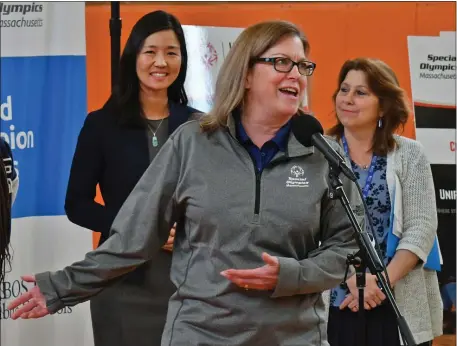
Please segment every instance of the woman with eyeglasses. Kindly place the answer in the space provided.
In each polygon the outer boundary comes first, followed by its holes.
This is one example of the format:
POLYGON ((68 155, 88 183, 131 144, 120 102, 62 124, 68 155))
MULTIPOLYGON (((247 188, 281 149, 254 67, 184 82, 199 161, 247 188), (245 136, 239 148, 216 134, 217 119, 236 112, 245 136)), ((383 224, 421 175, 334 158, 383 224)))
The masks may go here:
MULTIPOLYGON (((218 75, 213 109, 199 120, 191 121, 181 126, 168 140, 120 210, 111 228, 112 235, 100 248, 87 254, 85 259, 56 272, 36 274, 37 286, 11 303, 10 308, 18 308, 12 318, 38 318, 57 311, 62 307, 83 302, 141 264, 154 258, 167 237, 173 219, 182 219, 176 230, 171 276, 177 290, 170 299, 162 345, 263 346, 327 345, 325 329, 325 308, 321 292, 338 284, 344 274, 347 255, 355 250, 352 227, 341 204, 329 199, 328 165, 323 155, 312 147, 302 146, 291 131, 291 117, 305 116, 299 107, 306 91, 308 76, 312 75, 316 65, 308 60, 309 44, 302 32, 292 23, 281 21, 268 21, 249 27, 238 38, 232 47, 218 75)), ((352 205, 360 208, 361 201, 353 185, 343 178, 345 190, 352 205)), ((332 146, 342 154, 335 141, 332 146)))

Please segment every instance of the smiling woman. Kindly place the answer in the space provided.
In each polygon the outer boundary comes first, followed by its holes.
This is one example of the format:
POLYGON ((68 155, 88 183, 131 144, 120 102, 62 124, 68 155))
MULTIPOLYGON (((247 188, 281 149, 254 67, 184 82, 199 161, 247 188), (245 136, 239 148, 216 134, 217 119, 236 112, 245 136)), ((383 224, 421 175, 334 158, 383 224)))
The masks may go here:
POLYGON ((136 65, 138 78, 140 82, 140 87, 143 92, 143 94, 149 90, 157 92, 158 91, 166 92, 168 87, 177 78, 180 71, 181 63, 181 52, 179 42, 177 37, 173 30, 165 30, 153 34, 147 37, 139 54, 136 65))
MULTIPOLYGON (((110 227, 123 203, 173 131, 188 119, 196 110, 188 107, 184 84, 187 68, 187 49, 182 27, 175 16, 162 11, 145 14, 133 27, 121 56, 119 70, 119 83, 114 88, 111 96, 103 108, 89 114, 80 133, 72 164, 65 205, 65 210, 70 221, 101 234, 100 246, 111 237, 110 227), (100 187, 105 205, 100 205, 94 201, 97 183, 100 187)), ((168 300, 175 289, 169 278, 174 232, 173 221, 165 238, 161 239, 163 248, 159 251, 153 264, 145 262, 120 282, 95 296, 90 303, 95 346, 159 346, 166 317, 168 300)))
MULTIPOLYGON (((439 248, 436 240, 437 216, 434 187, 430 165, 419 142, 394 134, 408 119, 408 106, 405 95, 393 70, 385 62, 375 59, 357 58, 345 62, 340 71, 334 97, 337 123, 328 133, 339 141, 363 191, 369 214, 373 221, 373 238, 378 244, 379 255, 385 262, 390 283, 399 307, 411 331, 418 346, 429 346, 434 337, 442 334, 442 305, 435 265, 429 263, 439 263, 439 248)), ((372 274, 366 274, 366 285, 364 299, 364 326, 358 325, 358 296, 355 274, 346 281, 347 287, 337 286, 331 292, 328 329, 330 346, 357 345, 358 330, 365 327, 366 338, 361 344, 373 346, 401 346, 395 313, 385 301, 386 297, 372 274)))

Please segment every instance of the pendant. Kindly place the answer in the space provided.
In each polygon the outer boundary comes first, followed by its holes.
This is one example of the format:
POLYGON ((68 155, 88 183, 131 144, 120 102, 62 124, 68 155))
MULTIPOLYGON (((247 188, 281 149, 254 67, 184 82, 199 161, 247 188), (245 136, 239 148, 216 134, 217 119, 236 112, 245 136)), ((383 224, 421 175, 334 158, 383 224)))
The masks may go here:
POLYGON ((158 140, 156 136, 154 135, 152 138, 152 143, 153 147, 157 147, 159 143, 158 144, 158 140))

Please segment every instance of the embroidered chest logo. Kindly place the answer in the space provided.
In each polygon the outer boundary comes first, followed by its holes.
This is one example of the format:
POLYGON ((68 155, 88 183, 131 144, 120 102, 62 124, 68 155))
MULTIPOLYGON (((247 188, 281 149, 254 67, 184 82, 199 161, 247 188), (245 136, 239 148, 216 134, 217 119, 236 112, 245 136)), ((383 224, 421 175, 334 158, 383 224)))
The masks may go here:
POLYGON ((286 187, 307 187, 309 186, 309 182, 308 182, 306 177, 304 177, 304 173, 305 173, 302 167, 295 165, 291 168, 290 173, 290 175, 286 182, 286 187))

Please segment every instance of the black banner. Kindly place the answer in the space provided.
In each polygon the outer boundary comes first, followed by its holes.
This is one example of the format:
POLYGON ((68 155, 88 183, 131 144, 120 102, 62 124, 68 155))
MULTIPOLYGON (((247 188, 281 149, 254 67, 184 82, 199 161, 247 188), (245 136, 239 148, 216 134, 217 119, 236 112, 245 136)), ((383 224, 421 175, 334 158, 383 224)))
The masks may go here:
POLYGON ((455 279, 456 273, 456 184, 456 165, 444 165, 432 164, 431 166, 435 189, 438 217, 438 238, 443 258, 443 264, 441 272, 438 273, 440 283, 444 284, 455 279))
POLYGON ((446 107, 448 108, 430 105, 430 106, 415 105, 414 108, 416 128, 429 128, 452 129, 456 129, 456 108, 446 107))

